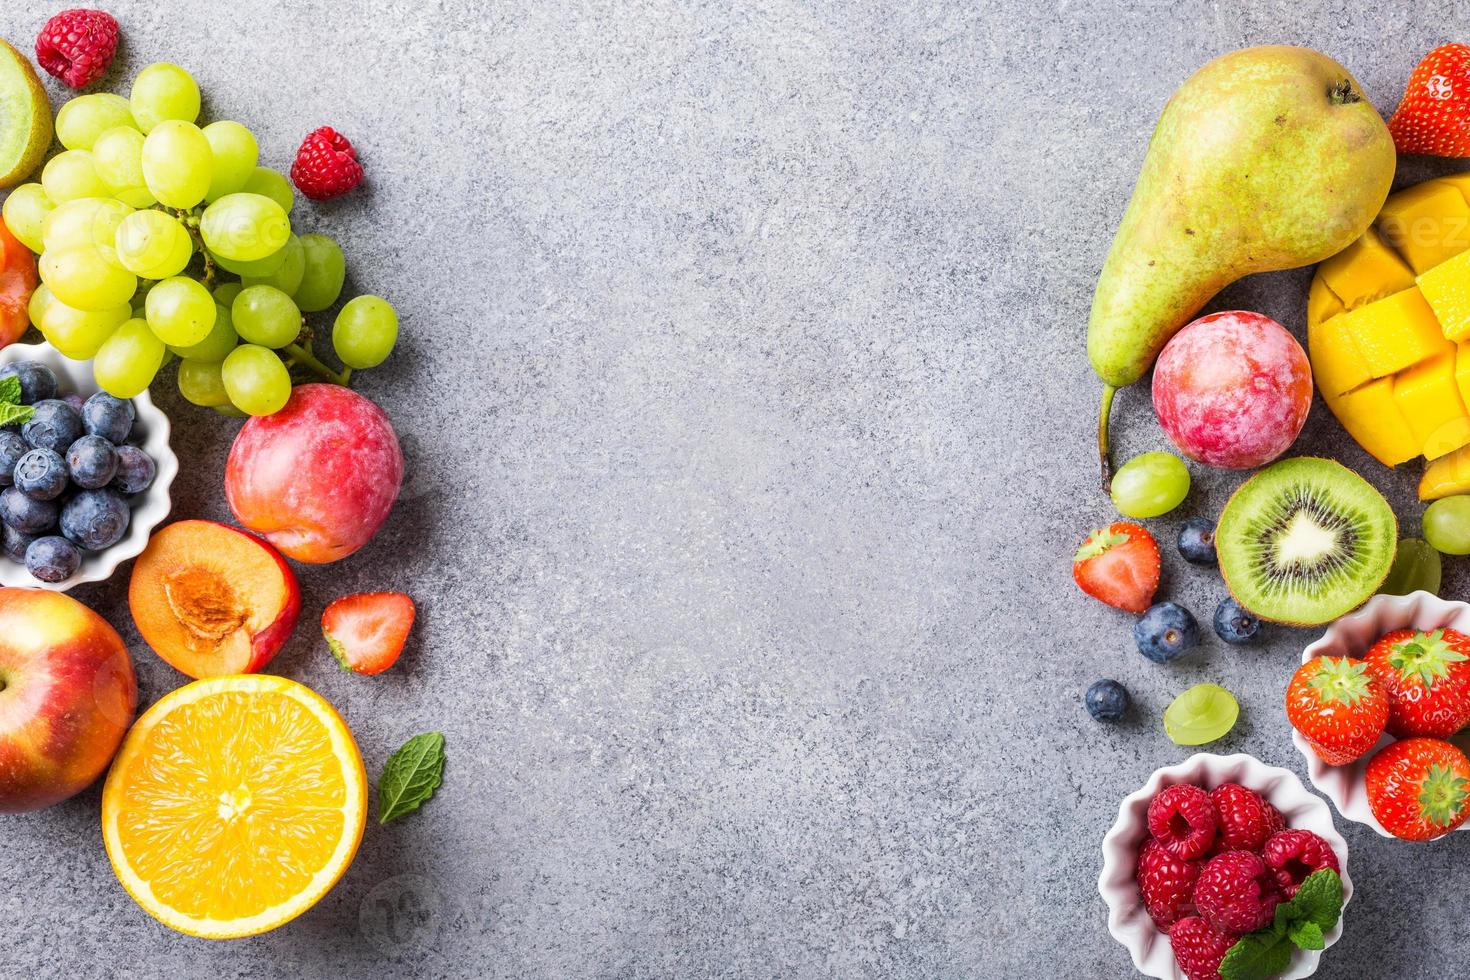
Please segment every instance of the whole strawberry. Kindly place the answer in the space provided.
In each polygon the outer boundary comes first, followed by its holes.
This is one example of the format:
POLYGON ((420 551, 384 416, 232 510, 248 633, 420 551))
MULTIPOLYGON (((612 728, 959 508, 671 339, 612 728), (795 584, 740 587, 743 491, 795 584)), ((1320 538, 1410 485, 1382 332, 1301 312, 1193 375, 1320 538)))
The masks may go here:
POLYGON ((43 69, 73 89, 81 89, 100 79, 106 72, 116 52, 120 26, 111 15, 100 10, 72 9, 55 15, 45 25, 36 40, 36 60, 43 69))
POLYGON ((1280 897, 1273 872, 1269 869, 1260 856, 1247 851, 1232 851, 1212 857, 1201 870, 1195 886, 1194 903, 1200 914, 1219 930, 1237 935, 1253 932, 1271 923, 1280 897))
POLYGON ((328 200, 345 194, 359 185, 364 178, 364 171, 357 159, 355 149, 348 139, 329 127, 321 127, 308 135, 301 144, 290 172, 293 181, 303 194, 314 200, 328 200))
POLYGON ((1432 738, 1408 738, 1387 745, 1372 757, 1367 767, 1366 784, 1369 803, 1374 816, 1388 832, 1401 839, 1413 841, 1431 840, 1458 828, 1470 814, 1470 761, 1460 749, 1448 742, 1432 738))
POLYGON ((1287 716, 1290 723, 1304 738, 1322 761, 1330 765, 1346 764, 1366 754, 1381 737, 1390 713, 1389 699, 1386 691, 1364 661, 1345 657, 1316 657, 1299 667, 1289 682, 1285 698, 1287 716))
POLYGON ((1405 154, 1427 154, 1452 157, 1470 156, 1470 46, 1463 44, 1447 44, 1433 50, 1423 58, 1411 74, 1403 99, 1387 125, 1399 152, 1405 154))
POLYGON ((1217 815, 1217 838, 1215 846, 1220 852, 1239 850, 1258 852, 1272 835, 1282 830, 1284 822, 1280 812, 1256 792, 1234 783, 1224 783, 1210 792, 1209 797, 1217 815))
POLYGON ((1192 901, 1193 892, 1201 867, 1201 862, 1182 860, 1173 856, 1156 840, 1151 839, 1146 842, 1139 855, 1136 878, 1146 909, 1160 929, 1167 929, 1180 918, 1193 910, 1192 901))
POLYGON ((1178 920, 1169 930, 1169 936, 1176 960, 1181 970, 1189 980, 1218 980, 1220 965, 1228 951, 1237 941, 1235 936, 1217 929, 1202 917, 1192 916, 1178 920))
POLYGON ((1178 784, 1161 790, 1150 803, 1147 812, 1147 826, 1154 838, 1172 855, 1183 860, 1192 860, 1204 856, 1216 839, 1217 818, 1208 794, 1200 787, 1188 784, 1178 784))
POLYGON ((1261 852, 1262 858, 1275 877, 1277 886, 1286 899, 1294 898, 1303 881, 1312 873, 1326 869, 1340 872, 1339 860, 1331 847, 1322 837, 1310 831, 1299 829, 1278 831, 1265 842, 1261 852))
POLYGON ((1389 698, 1388 732, 1398 737, 1415 736, 1447 738, 1470 723, 1470 637, 1450 628, 1419 633, 1408 629, 1390 632, 1376 642, 1365 658, 1367 669, 1377 677, 1389 698))
POLYGON ((1160 554, 1155 540, 1145 528, 1132 522, 1117 522, 1104 529, 1092 531, 1074 556, 1073 569, 1074 580, 1085 593, 1111 606, 1138 614, 1148 611, 1160 583, 1160 554))

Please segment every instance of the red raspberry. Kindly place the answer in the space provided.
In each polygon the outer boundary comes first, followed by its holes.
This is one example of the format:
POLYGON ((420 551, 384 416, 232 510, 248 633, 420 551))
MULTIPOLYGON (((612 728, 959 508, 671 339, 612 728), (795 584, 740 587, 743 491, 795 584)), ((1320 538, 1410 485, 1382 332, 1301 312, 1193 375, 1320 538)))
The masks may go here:
POLYGON ((46 23, 36 41, 36 58, 42 69, 74 89, 81 89, 100 79, 106 72, 116 52, 119 34, 118 22, 109 14, 98 10, 74 9, 57 14, 46 23))
POLYGON ((1283 828, 1284 823, 1278 810, 1257 793, 1235 783, 1225 783, 1211 791, 1209 797, 1218 817, 1218 838, 1215 847, 1221 852, 1240 850, 1259 852, 1269 837, 1283 828))
POLYGON ((1287 899, 1294 897, 1303 881, 1312 873, 1325 869, 1341 872, 1338 860, 1330 845, 1317 834, 1306 830, 1285 830, 1271 836, 1265 843, 1262 854, 1263 861, 1273 873, 1277 886, 1287 899))
POLYGON ((1157 840, 1149 839, 1139 854, 1136 877, 1146 910, 1161 929, 1166 929, 1184 915, 1193 911, 1192 895, 1201 867, 1201 862, 1183 860, 1173 857, 1157 840))
POLYGON ((1231 851, 1210 859, 1201 870, 1194 892, 1195 906, 1218 929, 1238 935, 1253 932, 1271 923, 1280 897, 1273 872, 1257 854, 1244 851, 1231 851))
POLYGON ((364 171, 356 157, 355 149, 347 139, 330 127, 321 127, 308 135, 301 145, 291 169, 291 178, 304 195, 314 200, 325 200, 341 196, 359 185, 363 181, 364 171))
POLYGON ((1214 842, 1217 824, 1217 816, 1208 794, 1196 785, 1178 784, 1162 790, 1150 803, 1147 814, 1148 827, 1154 838, 1175 857, 1185 860, 1192 860, 1203 856, 1214 842))
POLYGON ((1189 980, 1219 980, 1219 967, 1226 954, 1236 941, 1235 937, 1217 930, 1206 920, 1195 915, 1179 920, 1168 932, 1178 966, 1189 980))

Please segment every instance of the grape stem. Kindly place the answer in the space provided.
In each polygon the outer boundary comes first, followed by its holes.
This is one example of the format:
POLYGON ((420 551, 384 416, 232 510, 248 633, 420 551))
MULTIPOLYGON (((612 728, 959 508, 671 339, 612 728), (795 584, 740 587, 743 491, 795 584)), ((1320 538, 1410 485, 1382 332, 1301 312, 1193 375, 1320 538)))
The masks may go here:
POLYGON ((283 350, 293 364, 306 368, 328 382, 346 387, 350 379, 351 369, 345 369, 340 373, 333 371, 308 350, 298 344, 290 344, 283 350))

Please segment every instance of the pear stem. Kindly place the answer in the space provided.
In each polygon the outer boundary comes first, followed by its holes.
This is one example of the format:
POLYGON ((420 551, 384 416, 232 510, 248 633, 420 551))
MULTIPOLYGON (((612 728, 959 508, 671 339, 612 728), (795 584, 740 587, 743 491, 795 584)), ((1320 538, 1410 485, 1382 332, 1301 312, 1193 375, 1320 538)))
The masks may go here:
POLYGON ((1329 101, 1334 105, 1352 104, 1362 100, 1362 96, 1357 92, 1349 79, 1339 79, 1329 90, 1329 101))
POLYGON ((1112 403, 1117 390, 1114 386, 1105 384, 1100 405, 1097 440, 1101 475, 1101 485, 1104 493, 1109 493, 1113 472, 1110 458, 1109 431, 1109 422, 1112 403))

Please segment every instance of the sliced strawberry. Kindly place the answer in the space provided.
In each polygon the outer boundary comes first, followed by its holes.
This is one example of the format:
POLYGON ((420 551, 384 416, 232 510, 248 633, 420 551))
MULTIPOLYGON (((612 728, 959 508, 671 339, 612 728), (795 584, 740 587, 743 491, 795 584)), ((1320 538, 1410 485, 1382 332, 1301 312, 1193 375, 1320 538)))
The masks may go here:
POLYGON ((1160 554, 1155 540, 1144 527, 1130 522, 1116 522, 1107 528, 1093 531, 1074 555, 1073 578, 1084 592, 1111 606, 1138 614, 1145 612, 1150 606, 1160 582, 1160 554))
POLYGON ((323 613, 322 628, 330 649, 345 670, 368 675, 378 674, 389 668, 400 656, 415 617, 415 605, 410 597, 401 592, 358 593, 336 600, 323 613))
POLYGON ((1403 99, 1387 124, 1399 153, 1459 157, 1470 156, 1470 46, 1463 44, 1446 44, 1433 50, 1422 59, 1410 76, 1403 99))

